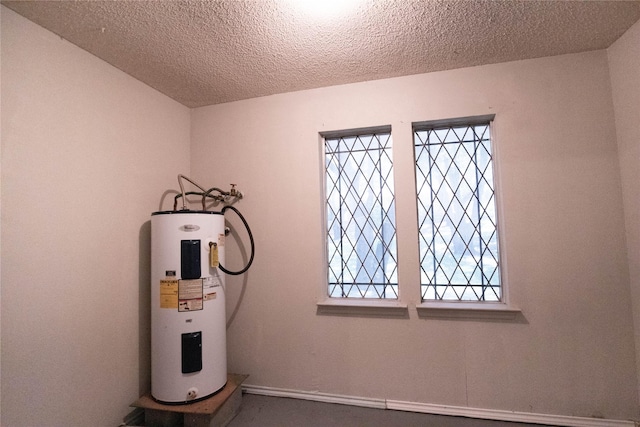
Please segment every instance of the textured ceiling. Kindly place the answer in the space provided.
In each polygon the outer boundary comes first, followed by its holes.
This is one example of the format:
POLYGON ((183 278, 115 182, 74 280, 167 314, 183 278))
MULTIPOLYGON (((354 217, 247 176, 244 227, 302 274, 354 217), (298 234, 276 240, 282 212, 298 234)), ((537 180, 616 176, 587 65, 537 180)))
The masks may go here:
MULTIPOLYGON (((396 0, 351 0, 333 1, 346 7, 340 14, 305 9, 303 0, 80 1, 1 1, 4 5, 102 59, 188 107, 195 107, 291 91, 441 70, 606 48, 640 18, 640 1, 574 1, 396 0)), ((333 0, 315 0, 327 5, 333 0)))

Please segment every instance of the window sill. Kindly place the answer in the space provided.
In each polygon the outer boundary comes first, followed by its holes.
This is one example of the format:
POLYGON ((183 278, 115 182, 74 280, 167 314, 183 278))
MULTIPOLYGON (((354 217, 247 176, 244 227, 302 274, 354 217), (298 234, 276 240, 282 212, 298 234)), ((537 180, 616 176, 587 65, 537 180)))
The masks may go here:
POLYGON ((356 316, 365 317, 405 318, 409 319, 408 306, 397 301, 360 299, 351 299, 329 298, 325 300, 317 303, 317 314, 324 315, 356 316))
POLYGON ((507 321, 511 322, 516 321, 521 314, 521 310, 507 305, 503 303, 454 302, 424 302, 416 306, 417 313, 420 318, 451 319, 478 320, 503 321, 507 321))

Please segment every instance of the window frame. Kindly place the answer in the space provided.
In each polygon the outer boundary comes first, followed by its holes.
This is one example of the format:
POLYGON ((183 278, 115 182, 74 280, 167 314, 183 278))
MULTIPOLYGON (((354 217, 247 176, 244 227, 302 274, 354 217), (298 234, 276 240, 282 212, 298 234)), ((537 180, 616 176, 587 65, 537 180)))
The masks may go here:
POLYGON ((319 232, 322 242, 322 272, 316 306, 316 315, 356 316, 360 317, 410 319, 417 315, 420 320, 444 320, 518 322, 523 322, 521 310, 510 303, 509 280, 507 260, 508 250, 505 239, 501 178, 499 131, 499 122, 493 114, 446 119, 412 122, 410 128, 405 120, 396 124, 403 127, 392 132, 392 125, 351 128, 333 131, 318 131, 317 138, 319 175, 321 196, 318 200, 320 209, 321 225, 319 232), (403 264, 401 252, 403 243, 398 233, 399 228, 411 227, 415 232, 415 250, 419 251, 418 240, 419 228, 417 220, 417 207, 418 203, 415 170, 414 127, 428 124, 434 126, 464 124, 474 123, 489 121, 490 125, 494 181, 494 192, 497 221, 502 300, 498 302, 453 301, 422 301, 420 273, 420 265, 410 266, 403 264), (398 195, 397 162, 407 165, 412 164, 413 200, 416 216, 413 224, 408 224, 404 221, 398 222, 396 217, 396 244, 398 259, 398 299, 346 298, 329 298, 327 222, 325 139, 351 135, 389 132, 393 140, 392 154, 394 181, 394 196, 397 210, 398 195), (412 267, 411 277, 415 277, 415 281, 401 278, 400 271, 404 271, 408 267, 412 267), (411 151, 403 146, 407 143, 411 145, 411 151), (404 148, 398 150, 398 140, 404 148), (398 151, 402 152, 401 158, 397 158, 398 151), (409 315, 415 307, 415 314, 409 315))
MULTIPOLYGON (((415 131, 433 128, 482 125, 489 124, 493 176, 493 185, 496 221, 496 228, 498 235, 498 260, 500 272, 500 287, 501 297, 500 301, 431 300, 423 300, 421 289, 419 293, 419 303, 415 306, 420 318, 510 321, 516 320, 521 312, 519 308, 513 306, 510 301, 506 243, 504 225, 503 196, 501 182, 501 178, 499 133, 495 114, 482 115, 414 122, 412 124, 413 163, 416 168, 415 149, 415 131)), ((418 219, 418 205, 417 182, 414 176, 416 211, 416 219, 418 219)), ((416 221, 416 238, 420 235, 419 225, 416 221)), ((418 287, 422 289, 422 281, 418 278, 418 287)))

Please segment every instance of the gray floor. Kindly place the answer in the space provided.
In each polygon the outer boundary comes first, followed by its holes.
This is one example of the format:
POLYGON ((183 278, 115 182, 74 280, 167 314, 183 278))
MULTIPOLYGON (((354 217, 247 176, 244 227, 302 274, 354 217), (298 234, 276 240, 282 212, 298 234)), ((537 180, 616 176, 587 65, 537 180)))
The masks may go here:
POLYGON ((325 427, 329 426, 348 427, 419 427, 429 426, 440 427, 541 427, 541 424, 534 424, 516 423, 414 413, 409 412, 366 408, 285 398, 271 397, 249 394, 243 394, 240 413, 232 420, 228 427, 325 427))

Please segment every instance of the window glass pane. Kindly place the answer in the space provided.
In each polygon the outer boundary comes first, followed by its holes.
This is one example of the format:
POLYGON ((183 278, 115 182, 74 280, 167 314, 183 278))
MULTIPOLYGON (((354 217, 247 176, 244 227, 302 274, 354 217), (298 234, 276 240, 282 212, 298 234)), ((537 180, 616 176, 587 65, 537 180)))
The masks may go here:
POLYGON ((326 189, 328 272, 328 293, 330 297, 347 298, 397 298, 397 277, 395 215, 395 206, 390 132, 383 132, 332 138, 325 138, 326 189))
POLYGON ((415 129, 414 134, 418 218, 422 292, 422 300, 487 301, 500 301, 501 297, 496 213, 489 123, 479 125, 459 126, 443 126, 433 129, 415 129))

